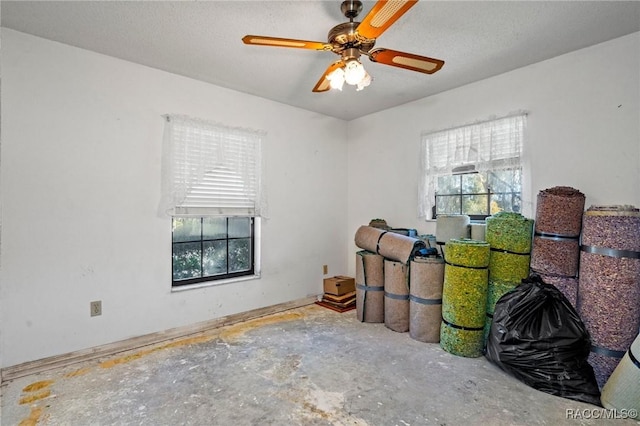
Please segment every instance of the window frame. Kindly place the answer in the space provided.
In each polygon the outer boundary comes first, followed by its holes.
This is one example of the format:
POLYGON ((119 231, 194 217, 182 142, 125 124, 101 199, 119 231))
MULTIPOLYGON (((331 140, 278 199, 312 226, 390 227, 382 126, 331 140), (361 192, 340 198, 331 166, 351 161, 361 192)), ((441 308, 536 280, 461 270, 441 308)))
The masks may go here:
MULTIPOLYGON (((173 232, 171 244, 172 248, 171 265, 171 275, 172 289, 181 288, 195 284, 208 283, 214 283, 218 281, 225 280, 256 276, 256 218, 254 217, 248 217, 250 221, 250 237, 229 237, 229 219, 238 216, 200 216, 191 218, 200 218, 200 238, 186 241, 174 241, 173 232), (200 243, 200 277, 175 280, 173 275, 175 263, 175 249, 176 245, 200 243), (208 275, 204 275, 204 263, 203 259, 204 249, 204 243, 214 241, 226 241, 226 274, 208 275), (234 240, 245 240, 250 238, 250 267, 247 271, 229 272, 229 241, 234 240), (226 228, 226 238, 209 238, 205 239, 203 235, 204 229, 203 222, 205 218, 225 218, 226 228)), ((174 216, 172 219, 172 229, 174 229, 174 220, 183 216, 174 216)))

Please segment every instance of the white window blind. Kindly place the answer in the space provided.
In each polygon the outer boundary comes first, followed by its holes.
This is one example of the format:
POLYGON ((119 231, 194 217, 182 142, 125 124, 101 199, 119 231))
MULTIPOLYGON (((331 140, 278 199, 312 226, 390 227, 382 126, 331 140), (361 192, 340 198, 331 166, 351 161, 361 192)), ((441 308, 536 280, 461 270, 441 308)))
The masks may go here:
POLYGON ((204 120, 177 115, 166 115, 164 140, 162 173, 163 181, 161 211, 172 216, 261 216, 264 212, 263 181, 262 177, 261 148, 265 136, 265 132, 224 126, 204 120))
POLYGON ((484 172, 488 171, 522 169, 522 154, 526 113, 519 114, 430 133, 423 133, 421 140, 421 165, 420 169, 418 211, 419 217, 430 218, 432 209, 434 204, 437 178, 450 175, 460 171, 471 171, 484 172))

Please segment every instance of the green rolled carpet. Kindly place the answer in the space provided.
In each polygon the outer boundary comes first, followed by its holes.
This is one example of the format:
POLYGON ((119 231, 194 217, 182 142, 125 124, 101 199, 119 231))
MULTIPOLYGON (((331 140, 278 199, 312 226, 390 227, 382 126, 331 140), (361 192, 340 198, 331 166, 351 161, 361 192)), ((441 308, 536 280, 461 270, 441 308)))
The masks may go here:
POLYGON ((496 302, 505 294, 513 289, 529 276, 534 220, 526 218, 519 213, 505 212, 500 212, 486 219, 486 231, 485 236, 486 242, 490 244, 489 276, 487 304, 486 309, 485 340, 488 334, 491 324, 496 302))
POLYGON ((485 322, 488 285, 488 269, 490 254, 490 248, 489 243, 467 239, 450 239, 445 246, 445 267, 442 302, 442 314, 443 318, 440 335, 440 345, 446 351, 458 356, 471 357, 478 357, 482 355, 484 339, 483 333, 485 322))

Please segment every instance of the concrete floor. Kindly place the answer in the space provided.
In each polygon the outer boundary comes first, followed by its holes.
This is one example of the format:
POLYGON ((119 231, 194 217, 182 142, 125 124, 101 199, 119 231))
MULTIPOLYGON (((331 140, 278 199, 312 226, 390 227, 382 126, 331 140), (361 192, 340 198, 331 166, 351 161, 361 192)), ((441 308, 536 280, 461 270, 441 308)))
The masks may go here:
POLYGON ((188 338, 95 361, 21 378, 5 384, 2 389, 2 425, 276 425, 563 425, 597 424, 638 425, 640 421, 620 420, 567 419, 567 410, 593 410, 594 406, 548 395, 530 388, 504 373, 483 358, 468 359, 447 354, 436 344, 426 344, 411 339, 407 333, 395 333, 381 324, 358 323, 354 311, 341 314, 313 305, 215 330, 199 337, 188 338))

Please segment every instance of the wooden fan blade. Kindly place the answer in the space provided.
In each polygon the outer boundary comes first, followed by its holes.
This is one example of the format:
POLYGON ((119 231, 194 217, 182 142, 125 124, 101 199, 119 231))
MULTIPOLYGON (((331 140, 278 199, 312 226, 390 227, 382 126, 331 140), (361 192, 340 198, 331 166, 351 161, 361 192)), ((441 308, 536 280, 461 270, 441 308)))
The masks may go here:
POLYGON ((417 55, 393 50, 381 48, 369 52, 369 56, 372 61, 410 70, 428 74, 432 74, 441 69, 444 64, 444 61, 436 59, 417 55))
POLYGON ((368 39, 374 39, 378 37, 406 12, 417 3, 418 0, 379 0, 374 6, 357 27, 357 33, 361 36, 368 39))
POLYGON ((344 66, 342 59, 331 64, 326 70, 322 76, 316 84, 312 91, 315 92, 323 92, 327 91, 331 88, 329 79, 327 79, 327 76, 340 67, 344 66))
POLYGON ((296 48, 316 50, 331 50, 332 48, 331 44, 320 42, 294 39, 271 37, 252 35, 247 35, 241 39, 246 44, 255 45, 296 48))

